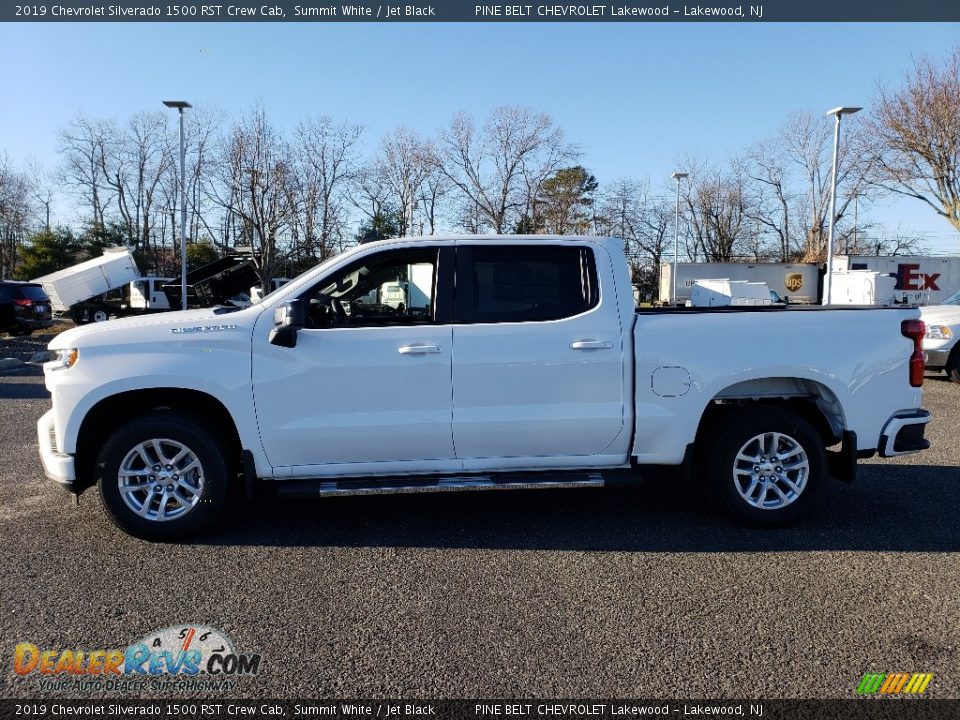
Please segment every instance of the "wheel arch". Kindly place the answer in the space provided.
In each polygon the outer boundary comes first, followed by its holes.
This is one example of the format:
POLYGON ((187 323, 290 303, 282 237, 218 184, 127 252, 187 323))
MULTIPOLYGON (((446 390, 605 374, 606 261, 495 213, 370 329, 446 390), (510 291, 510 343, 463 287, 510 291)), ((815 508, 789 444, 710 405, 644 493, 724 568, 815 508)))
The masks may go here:
POLYGON ((697 437, 723 414, 724 409, 733 406, 740 407, 752 405, 774 406, 793 411, 807 421, 823 439, 826 447, 840 441, 847 426, 842 404, 836 394, 828 387, 817 380, 793 377, 771 377, 741 381, 729 385, 716 393, 707 404, 701 416, 697 431, 697 437))
POLYGON ((177 412, 193 416, 199 420, 224 443, 225 454, 231 469, 240 467, 242 445, 237 427, 233 418, 221 401, 211 395, 197 390, 172 387, 158 387, 154 388, 130 390, 114 394, 100 400, 86 413, 80 426, 77 441, 75 489, 79 493, 95 483, 95 462, 100 449, 111 434, 126 422, 150 412, 177 412))

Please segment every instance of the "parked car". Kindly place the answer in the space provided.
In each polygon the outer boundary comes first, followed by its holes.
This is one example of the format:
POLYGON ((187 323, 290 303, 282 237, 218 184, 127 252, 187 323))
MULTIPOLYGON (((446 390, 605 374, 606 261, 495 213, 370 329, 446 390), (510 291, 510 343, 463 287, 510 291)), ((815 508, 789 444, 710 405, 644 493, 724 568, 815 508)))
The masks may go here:
POLYGON ((393 239, 362 244, 299 276, 253 306, 229 313, 213 308, 78 327, 56 336, 44 370, 53 408, 38 421, 39 451, 46 474, 77 494, 96 484, 107 515, 124 531, 151 540, 172 540, 199 532, 223 512, 229 490, 270 482, 280 494, 308 496, 497 487, 573 487, 638 482, 648 468, 673 467, 676 483, 704 482, 720 504, 748 524, 783 525, 813 507, 830 475, 852 481, 858 457, 907 455, 929 447, 923 433, 931 414, 922 409, 923 325, 917 308, 737 306, 636 311, 622 240, 592 237, 476 236, 393 239), (376 312, 354 312, 360 299, 374 297, 389 283, 414 282, 423 277, 421 306, 379 304, 376 312))
POLYGON ((53 323, 50 299, 39 284, 35 283, 11 281, 0 281, 0 332, 6 331, 13 335, 28 335, 36 330, 49 327, 53 323))
POLYGON ((960 383, 960 289, 943 300, 940 304, 921 307, 921 316, 926 325, 926 331, 923 343, 927 366, 932 370, 943 370, 953 382, 960 383))

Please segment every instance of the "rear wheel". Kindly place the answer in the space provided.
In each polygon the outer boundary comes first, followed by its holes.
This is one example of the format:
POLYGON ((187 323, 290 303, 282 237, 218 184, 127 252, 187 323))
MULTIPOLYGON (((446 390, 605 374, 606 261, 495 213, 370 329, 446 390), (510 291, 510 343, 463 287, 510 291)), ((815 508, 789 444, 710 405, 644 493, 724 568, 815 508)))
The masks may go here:
POLYGON ((795 413, 774 407, 759 406, 732 409, 722 415, 714 426, 706 455, 708 479, 712 492, 735 516, 752 524, 772 526, 786 524, 798 518, 813 506, 826 481, 827 467, 824 442, 808 422, 795 413))
POLYGON ((102 503, 109 517, 119 528, 136 537, 156 541, 178 540, 197 534, 220 516, 227 500, 228 465, 218 439, 191 419, 171 412, 160 412, 143 416, 121 427, 106 442, 97 461, 97 481, 102 503))
POLYGON ((88 320, 91 322, 104 322, 110 319, 109 311, 100 308, 88 310, 88 320))

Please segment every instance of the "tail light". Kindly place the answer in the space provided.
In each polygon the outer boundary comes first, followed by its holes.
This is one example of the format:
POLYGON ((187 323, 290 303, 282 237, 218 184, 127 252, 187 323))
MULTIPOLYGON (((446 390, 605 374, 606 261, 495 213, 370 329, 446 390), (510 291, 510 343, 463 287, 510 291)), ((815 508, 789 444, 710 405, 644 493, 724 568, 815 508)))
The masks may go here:
POLYGON ((31 299, 23 298, 13 298, 12 300, 13 304, 23 307, 29 307, 33 305, 33 301, 31 299))
POLYGON ((919 320, 906 320, 901 323, 901 331, 902 335, 913 340, 914 348, 909 361, 909 380, 912 387, 922 387, 925 368, 925 362, 924 353, 922 347, 922 340, 925 334, 925 325, 923 321, 919 320))

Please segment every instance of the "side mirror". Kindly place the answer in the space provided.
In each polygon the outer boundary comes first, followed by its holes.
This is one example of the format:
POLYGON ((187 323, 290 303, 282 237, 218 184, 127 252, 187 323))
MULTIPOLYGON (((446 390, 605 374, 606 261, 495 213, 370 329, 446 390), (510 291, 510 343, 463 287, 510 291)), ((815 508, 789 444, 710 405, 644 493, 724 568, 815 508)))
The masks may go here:
POLYGON ((297 332, 306 326, 306 311, 303 301, 299 299, 290 301, 276 309, 274 317, 275 325, 272 329, 269 336, 269 343, 279 346, 292 348, 296 346, 297 332))

